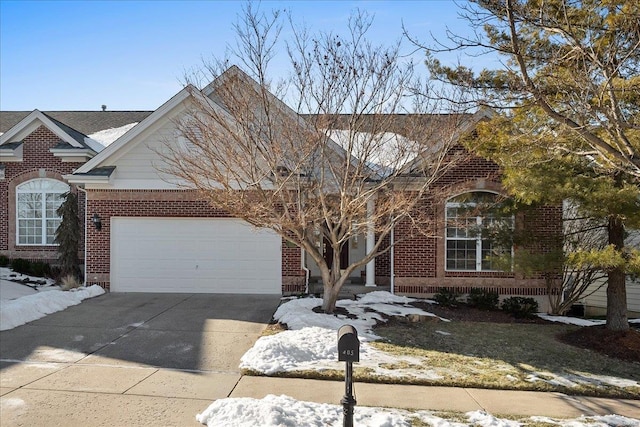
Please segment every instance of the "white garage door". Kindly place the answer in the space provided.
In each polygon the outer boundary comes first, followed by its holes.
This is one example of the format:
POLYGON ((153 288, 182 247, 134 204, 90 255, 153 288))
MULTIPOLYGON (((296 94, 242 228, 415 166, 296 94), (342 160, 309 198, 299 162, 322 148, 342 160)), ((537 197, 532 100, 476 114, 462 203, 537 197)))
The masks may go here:
POLYGON ((271 230, 256 229, 241 220, 221 218, 211 219, 171 218, 134 218, 112 217, 111 222, 111 259, 110 284, 112 292, 183 292, 206 293, 248 293, 281 294, 281 238, 271 230))

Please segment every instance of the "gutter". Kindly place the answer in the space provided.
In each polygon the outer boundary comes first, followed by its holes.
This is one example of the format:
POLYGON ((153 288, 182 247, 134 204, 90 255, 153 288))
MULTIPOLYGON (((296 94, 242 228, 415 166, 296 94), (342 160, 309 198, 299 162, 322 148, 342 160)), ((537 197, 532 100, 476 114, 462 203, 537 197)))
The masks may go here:
POLYGON ((391 246, 390 253, 390 292, 391 294, 395 294, 395 282, 394 277, 395 279, 394 266, 394 234, 395 226, 393 226, 390 232, 390 242, 391 246))
POLYGON ((306 266, 306 251, 302 248, 300 248, 301 252, 301 269, 305 271, 305 294, 309 294, 309 285, 310 271, 306 266))
POLYGON ((85 195, 84 210, 84 282, 83 284, 86 288, 87 284, 87 227, 87 208, 88 196, 87 191, 78 185, 75 187, 85 195))

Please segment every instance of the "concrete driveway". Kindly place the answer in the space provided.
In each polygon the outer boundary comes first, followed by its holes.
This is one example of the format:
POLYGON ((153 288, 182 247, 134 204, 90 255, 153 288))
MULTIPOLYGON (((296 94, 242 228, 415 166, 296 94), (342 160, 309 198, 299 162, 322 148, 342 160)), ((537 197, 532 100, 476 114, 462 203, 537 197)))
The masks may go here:
POLYGON ((106 294, 20 327, 0 333, 0 426, 22 425, 109 426, 164 425, 168 426, 197 425, 194 417, 216 399, 230 396, 240 379, 239 359, 252 345, 268 323, 279 302, 280 295, 176 294, 131 293, 127 294, 106 294))

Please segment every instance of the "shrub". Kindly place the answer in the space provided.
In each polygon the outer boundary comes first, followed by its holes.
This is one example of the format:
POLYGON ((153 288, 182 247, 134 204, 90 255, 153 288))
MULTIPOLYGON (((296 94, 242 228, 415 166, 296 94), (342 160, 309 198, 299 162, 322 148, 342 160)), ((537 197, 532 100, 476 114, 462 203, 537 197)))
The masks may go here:
POLYGON ((76 275, 72 274, 67 274, 60 279, 60 283, 61 289, 66 291, 71 289, 78 288, 81 284, 76 275))
POLYGON ((44 262, 39 261, 31 262, 31 266, 29 275, 39 277, 50 277, 51 273, 51 268, 49 264, 44 262))
POLYGON ((533 298, 527 297, 511 297, 504 300, 502 304, 502 310, 509 313, 517 318, 533 318, 538 311, 538 303, 533 298))
POLYGON ((459 304, 461 295, 460 293, 452 289, 448 288, 441 288, 438 293, 434 294, 434 299, 439 305, 447 307, 455 307, 459 304))
POLYGON ((13 259, 11 262, 11 267, 13 271, 18 273, 25 274, 30 274, 31 268, 31 262, 28 260, 17 258, 18 259, 13 259))
POLYGON ((483 289, 478 289, 476 288, 471 290, 468 296, 467 301, 468 305, 483 310, 494 310, 498 309, 499 297, 497 292, 490 291, 483 289))
POLYGON ((11 265, 11 261, 10 260, 7 256, 1 255, 0 256, 0 267, 8 267, 11 265))
POLYGON ((28 260, 18 258, 11 261, 11 267, 15 272, 31 276, 42 277, 51 277, 52 270, 49 264, 44 262, 38 261, 32 262, 28 260))

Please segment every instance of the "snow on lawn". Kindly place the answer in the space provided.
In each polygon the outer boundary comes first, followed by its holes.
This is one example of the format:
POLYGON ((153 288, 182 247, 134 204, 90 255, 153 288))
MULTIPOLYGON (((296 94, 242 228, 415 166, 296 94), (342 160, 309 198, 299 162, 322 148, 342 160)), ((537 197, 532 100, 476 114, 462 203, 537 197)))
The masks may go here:
MULTIPOLYGON (((342 406, 299 401, 287 396, 269 395, 262 399, 244 398, 229 398, 217 400, 201 413, 196 416, 197 421, 208 426, 249 427, 257 426, 266 427, 288 427, 307 426, 311 427, 342 426, 343 419, 342 406)), ((408 427, 419 420, 429 425, 441 427, 464 427, 468 426, 495 427, 519 427, 521 422, 498 418, 483 411, 466 412, 467 423, 456 422, 437 416, 432 411, 419 411, 411 412, 404 410, 355 406, 354 411, 354 425, 361 427, 408 427)), ((530 417, 529 421, 569 427, 598 427, 617 426, 636 427, 640 426, 640 421, 616 415, 583 417, 570 420, 562 420, 545 417, 530 417)))
POLYGON ((540 313, 539 312, 538 316, 543 319, 552 322, 556 322, 573 325, 580 326, 594 326, 603 325, 607 322, 604 320, 595 320, 577 318, 565 316, 556 316, 540 313))
POLYGON ((410 315, 435 316, 408 304, 414 299, 377 291, 366 294, 357 300, 339 300, 336 307, 346 310, 349 314, 328 315, 323 313, 316 313, 311 309, 322 305, 322 298, 301 298, 291 300, 281 305, 274 315, 274 319, 287 325, 290 329, 277 334, 259 338, 252 348, 241 358, 240 368, 252 370, 270 375, 280 372, 287 372, 303 370, 316 370, 320 371, 329 369, 342 370, 344 364, 337 361, 337 329, 346 324, 353 325, 357 330, 361 342, 359 367, 373 369, 377 374, 389 377, 409 376, 418 379, 437 379, 442 377, 433 370, 424 370, 424 359, 415 357, 391 355, 376 349, 367 343, 378 338, 372 331, 374 324, 386 321, 381 313, 392 316, 405 316, 410 315), (402 370, 384 368, 384 364, 393 364, 403 362, 408 367, 402 370), (411 369, 412 364, 421 369, 411 369))
MULTIPOLYGON (((31 276, 15 272, 12 269, 4 267, 0 267, 0 280, 5 280, 9 281, 18 282, 28 283, 32 287, 36 287, 55 286, 55 281, 50 278, 43 278, 31 276)), ((9 299, 3 297, 1 299, 9 299)))
MULTIPOLYGON (((274 320, 287 325, 289 329, 274 335, 261 337, 241 358, 240 368, 268 375, 273 375, 281 372, 343 370, 343 363, 337 362, 337 329, 346 324, 351 324, 357 329, 360 340, 360 362, 355 366, 383 377, 422 380, 437 380, 445 377, 461 377, 466 375, 441 366, 431 368, 424 357, 408 356, 387 353, 373 347, 370 342, 378 338, 372 330, 376 323, 385 321, 383 314, 390 316, 405 316, 410 315, 435 316, 408 304, 417 299, 396 296, 386 292, 373 292, 361 296, 356 300, 338 300, 337 312, 342 314, 330 315, 314 312, 313 309, 321 306, 322 300, 318 298, 306 298, 292 299, 282 304, 274 315, 274 320)), ((636 381, 581 372, 566 373, 534 372, 526 380, 530 382, 544 381, 553 384, 571 387, 581 384, 598 386, 629 387, 639 387, 640 383, 636 381)), ((509 374, 510 366, 506 365, 505 375, 509 374)), ((449 332, 436 331, 444 335, 449 332)), ((443 323, 449 320, 440 318, 443 323)))
POLYGON ((63 291, 57 286, 52 286, 52 279, 42 279, 13 273, 9 268, 0 268, 0 331, 8 330, 40 318, 52 313, 63 310, 70 306, 79 304, 82 300, 104 294, 104 289, 97 285, 84 288, 79 288, 68 291, 63 291), (14 282, 7 279, 19 281, 29 277, 31 283, 39 282, 44 284, 29 286, 14 282))

